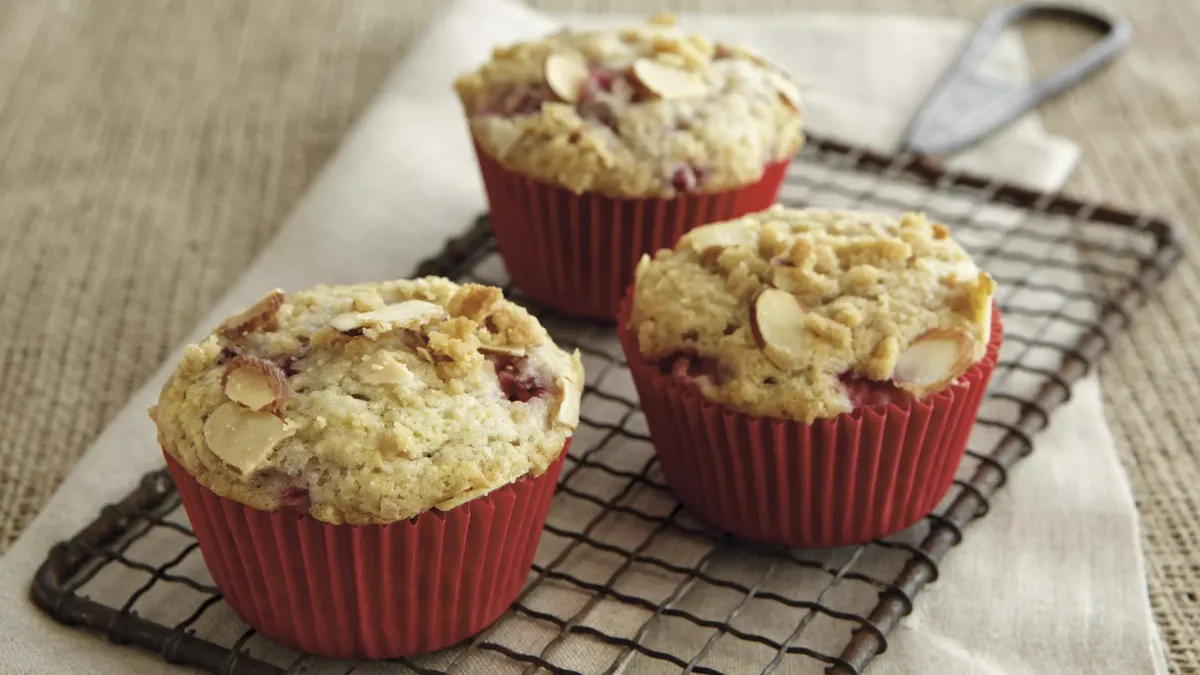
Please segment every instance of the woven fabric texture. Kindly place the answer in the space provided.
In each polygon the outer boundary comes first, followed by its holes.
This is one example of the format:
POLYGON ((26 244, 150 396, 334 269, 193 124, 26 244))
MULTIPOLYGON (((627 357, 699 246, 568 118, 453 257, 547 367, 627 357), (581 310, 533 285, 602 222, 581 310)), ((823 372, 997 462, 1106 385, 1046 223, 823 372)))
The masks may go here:
MULTIPOLYGON (((0 256, 0 468, 0 552, 19 535, 100 430, 196 320, 230 285, 274 233, 396 61, 437 10, 438 0, 324 2, 320 0, 75 1, 68 3, 0 0, 0 256)), ((1193 251, 1101 363, 1106 411, 1140 508, 1151 598, 1174 673, 1200 673, 1200 473, 1200 422, 1193 413, 1200 396, 1200 355, 1188 346, 1200 333, 1200 260, 1193 251)), ((1183 0, 1110 0, 1135 24, 1134 46, 1114 66, 1040 110, 1047 127, 1080 143, 1083 155, 1068 191, 1170 216, 1200 235, 1200 84, 1193 75, 1200 52, 1190 30, 1200 19, 1200 6, 1183 0)), ((864 10, 981 18, 991 0, 542 0, 531 3, 546 11, 573 12, 864 10)), ((1077 52, 1087 34, 1060 25, 1034 24, 1023 30, 1035 69, 1045 73, 1077 52)))

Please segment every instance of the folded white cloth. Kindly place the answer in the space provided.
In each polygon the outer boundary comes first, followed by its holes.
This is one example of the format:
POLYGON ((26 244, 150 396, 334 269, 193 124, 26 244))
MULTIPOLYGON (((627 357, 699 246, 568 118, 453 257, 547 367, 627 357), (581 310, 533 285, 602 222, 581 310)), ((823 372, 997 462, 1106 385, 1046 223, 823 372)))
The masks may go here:
MULTIPOLYGON (((873 673, 1154 673, 1155 640, 1145 590, 1134 506, 1103 419, 1095 380, 1085 380, 1038 443, 1038 452, 1018 470, 988 517, 971 528, 965 545, 948 556, 941 578, 919 598, 917 609, 890 637, 890 650, 871 667, 873 673)), ((492 45, 542 33, 553 26, 551 19, 505 0, 460 0, 452 5, 400 65, 273 242, 192 334, 194 339, 272 286, 297 289, 317 283, 341 283, 402 276, 472 221, 485 207, 464 124, 449 85, 454 76, 485 59, 492 45)), ((808 125, 815 130, 888 150, 938 74, 950 61, 967 27, 959 22, 895 16, 798 15, 791 17, 686 19, 693 28, 750 42, 807 79, 808 125)), ((26 599, 33 572, 54 543, 70 537, 106 503, 122 497, 143 473, 162 465, 146 412, 179 351, 134 396, 89 450, 51 502, 0 562, 0 673, 90 672, 103 675, 170 670, 155 656, 52 623, 26 599)), ((1074 145, 1046 135, 1034 118, 1026 118, 978 147, 953 159, 953 165, 1049 189, 1060 186, 1076 159, 1074 145)), ((989 66, 995 76, 1021 79, 1028 75, 1019 42, 1003 40, 989 66)), ((737 671, 737 654, 716 651, 714 664, 737 671)), ((605 664, 578 663, 573 667, 591 672, 605 664)))

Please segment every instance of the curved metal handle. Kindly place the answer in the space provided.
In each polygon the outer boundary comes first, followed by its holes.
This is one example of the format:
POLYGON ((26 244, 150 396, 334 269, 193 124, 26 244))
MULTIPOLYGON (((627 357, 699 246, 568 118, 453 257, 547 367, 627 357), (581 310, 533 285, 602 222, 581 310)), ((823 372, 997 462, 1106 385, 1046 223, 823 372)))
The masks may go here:
POLYGON ((963 65, 976 65, 986 53, 987 49, 1007 26, 1032 18, 1045 18, 1076 22, 1104 33, 1103 38, 1058 71, 1040 82, 1033 83, 1031 88, 1039 94, 1039 102, 1059 93, 1082 80, 1126 48, 1131 41, 1132 29, 1128 19, 1103 10, 1063 4, 1038 2, 1025 2, 1000 7, 987 17, 968 45, 962 57, 963 65))
POLYGON ((938 84, 906 134, 905 149, 928 154, 944 153, 969 145, 1087 77, 1129 45, 1133 33, 1129 21, 1123 17, 1100 10, 1055 3, 1024 2, 1002 6, 987 16, 959 53, 955 63, 938 84), (1102 38, 1057 72, 1038 82, 1025 86, 1017 86, 987 81, 976 76, 974 70, 1004 29, 1014 23, 1033 17, 1057 19, 1075 22, 1105 32, 1102 38))

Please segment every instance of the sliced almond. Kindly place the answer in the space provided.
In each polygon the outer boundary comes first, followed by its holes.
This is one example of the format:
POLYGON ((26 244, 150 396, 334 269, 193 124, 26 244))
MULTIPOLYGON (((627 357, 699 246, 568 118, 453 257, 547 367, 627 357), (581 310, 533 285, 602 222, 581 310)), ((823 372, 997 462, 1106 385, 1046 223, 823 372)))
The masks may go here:
POLYGON ((961 330, 941 327, 929 330, 915 340, 898 356, 893 370, 892 379, 897 386, 915 395, 920 396, 939 390, 950 384, 967 370, 972 363, 974 351, 974 341, 971 335, 961 330))
POLYGON ((774 75, 771 79, 777 90, 781 99, 789 106, 793 109, 799 112, 801 109, 801 94, 798 86, 792 81, 785 77, 778 75, 774 75))
POLYGON ((581 392, 578 386, 572 379, 559 376, 556 380, 556 385, 560 391, 560 399, 556 416, 558 422, 574 427, 579 423, 579 419, 581 392))
POLYGON ((526 348, 522 346, 516 346, 489 344, 480 345, 480 351, 485 353, 519 357, 527 354, 526 348))
POLYGON ((805 310, 797 298, 789 292, 773 288, 766 288, 760 292, 754 301, 750 314, 752 332, 767 359, 777 367, 788 370, 798 367, 801 355, 807 350, 810 339, 805 327, 805 310))
POLYGON ((411 383, 415 380, 415 376, 408 368, 394 353, 380 351, 368 355, 355 367, 355 371, 361 381, 368 384, 387 385, 406 385, 411 383))
POLYGON ((643 254, 636 265, 634 272, 634 277, 635 283, 639 280, 651 264, 651 257, 647 254, 643 254))
POLYGON ((447 511, 473 500, 485 496, 496 489, 495 487, 482 487, 468 490, 455 497, 443 501, 435 504, 435 508, 442 511, 447 511))
POLYGON ((723 248, 741 245, 752 245, 755 240, 753 233, 740 223, 736 221, 726 221, 703 226, 690 231, 686 236, 689 244, 696 253, 703 254, 708 249, 715 247, 723 248))
POLYGON ((578 102, 583 87, 589 76, 588 66, 581 56, 567 52, 557 52, 550 55, 546 60, 544 66, 544 77, 550 90, 564 102, 573 103, 578 102))
POLYGON ((278 365, 270 361, 240 354, 228 363, 223 374, 222 383, 224 393, 231 400, 257 412, 273 412, 278 410, 287 399, 289 391, 286 375, 278 365))
POLYGON ((210 414, 204 425, 205 441, 211 451, 224 462, 240 473, 245 474, 251 473, 267 459, 280 441, 287 437, 282 419, 270 413, 252 411, 232 401, 223 404, 210 414))
POLYGON ((731 44, 718 42, 715 47, 714 58, 720 59, 731 58, 741 58, 765 67, 772 65, 762 55, 748 47, 738 44, 731 44))
POLYGON ((695 73, 650 59, 636 60, 632 68, 632 74, 646 90, 664 99, 678 99, 704 96, 709 90, 702 77, 695 73))
POLYGON ((366 312, 349 312, 338 315, 331 320, 330 325, 337 330, 344 333, 367 327, 375 327, 385 330, 397 328, 416 329, 434 319, 444 316, 445 310, 441 305, 421 300, 409 300, 387 306, 378 310, 366 312))
POLYGON ((276 321, 276 313, 285 300, 285 293, 279 289, 275 289, 262 298, 249 308, 240 313, 226 319, 216 331, 222 336, 228 339, 236 339, 250 332, 274 329, 276 321))

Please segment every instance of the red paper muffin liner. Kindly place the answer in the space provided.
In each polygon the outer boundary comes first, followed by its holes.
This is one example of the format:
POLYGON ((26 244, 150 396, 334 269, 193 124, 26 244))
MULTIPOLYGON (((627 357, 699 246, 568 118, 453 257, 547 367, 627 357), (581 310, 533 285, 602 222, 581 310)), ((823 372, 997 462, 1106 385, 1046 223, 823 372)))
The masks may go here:
POLYGON ((812 423, 749 416, 705 399, 695 388, 683 386, 640 355, 636 336, 628 327, 631 301, 623 301, 618 330, 664 476, 680 502, 708 522, 743 538, 803 548, 831 548, 861 543, 902 531, 933 510, 950 488, 995 365, 1002 338, 1002 326, 998 311, 993 310, 991 338, 985 356, 966 371, 957 383, 940 392, 901 404, 871 405, 812 423))
POLYGON ((434 651, 466 639, 490 625, 512 604, 527 580, 563 460, 559 458, 541 477, 525 478, 445 512, 429 511, 409 520, 383 525, 329 525, 290 508, 264 512, 212 493, 187 472, 169 453, 163 453, 215 583, 236 615, 263 635, 298 651, 344 659, 382 659, 434 651))
POLYGON ((544 183, 507 169, 476 145, 476 152, 489 204, 491 227, 510 278, 524 293, 548 307, 577 317, 610 321, 616 318, 624 290, 632 280, 635 266, 642 255, 673 246, 685 232, 707 223, 731 219, 765 209, 775 202, 790 163, 784 162, 768 164, 760 181, 737 189, 717 193, 684 195, 671 199, 614 199, 594 193, 576 194, 567 189, 544 183))

